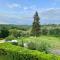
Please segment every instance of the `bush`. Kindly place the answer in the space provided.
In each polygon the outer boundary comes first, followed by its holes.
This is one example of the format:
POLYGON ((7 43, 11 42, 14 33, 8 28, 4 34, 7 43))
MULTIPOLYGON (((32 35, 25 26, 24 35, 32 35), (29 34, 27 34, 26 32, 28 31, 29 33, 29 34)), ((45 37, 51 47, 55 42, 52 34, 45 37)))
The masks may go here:
POLYGON ((46 28, 41 30, 43 31, 42 32, 41 31, 42 35, 47 35, 48 31, 46 28))
POLYGON ((0 40, 3 40, 3 38, 0 38, 0 40))
POLYGON ((2 28, 0 32, 0 38, 4 38, 8 36, 9 36, 9 32, 8 29, 4 28, 2 28))
POLYGON ((22 37, 29 37, 30 36, 29 32, 25 31, 23 31, 20 33, 22 37))
POLYGON ((4 39, 7 41, 14 40, 16 38, 12 35, 9 36, 4 39))
POLYGON ((11 35, 12 35, 17 38, 21 36, 20 32, 21 33, 22 32, 16 29, 11 29, 9 30, 10 34, 11 35))
POLYGON ((34 42, 29 42, 25 45, 27 45, 27 48, 34 50, 36 50, 36 47, 34 42))
POLYGON ((42 52, 31 50, 17 46, 12 45, 8 43, 6 43, 2 44, 4 43, 0 44, 0 59, 3 60, 60 60, 60 56, 58 56, 51 54, 46 54, 42 52), (4 57, 4 58, 3 59, 3 57, 4 57))
POLYGON ((51 29, 50 31, 50 35, 60 36, 60 29, 56 28, 57 29, 51 29))
POLYGON ((38 43, 36 49, 37 50, 42 51, 40 52, 50 53, 51 45, 49 44, 45 41, 42 41, 38 43))
POLYGON ((26 48, 33 50, 36 50, 47 53, 50 53, 51 45, 44 41, 41 41, 37 43, 36 41, 34 42, 31 41, 31 42, 26 43, 27 48, 26 46, 26 48))

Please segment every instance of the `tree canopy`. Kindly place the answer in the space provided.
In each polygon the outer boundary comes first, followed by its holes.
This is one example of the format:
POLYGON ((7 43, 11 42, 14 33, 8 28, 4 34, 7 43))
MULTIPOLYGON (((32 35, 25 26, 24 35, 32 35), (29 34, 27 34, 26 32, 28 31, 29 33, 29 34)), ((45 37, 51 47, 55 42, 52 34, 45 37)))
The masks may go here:
POLYGON ((38 15, 38 14, 37 10, 34 16, 34 20, 32 26, 32 35, 35 36, 39 36, 40 34, 40 22, 39 21, 40 19, 38 15))

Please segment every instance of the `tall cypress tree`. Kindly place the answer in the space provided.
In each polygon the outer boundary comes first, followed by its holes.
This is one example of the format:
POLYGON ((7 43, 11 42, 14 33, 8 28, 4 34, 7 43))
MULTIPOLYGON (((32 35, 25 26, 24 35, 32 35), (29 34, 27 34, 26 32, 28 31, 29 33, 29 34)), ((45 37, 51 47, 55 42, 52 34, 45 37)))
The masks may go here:
POLYGON ((39 36, 40 34, 40 22, 39 21, 40 19, 38 15, 38 14, 37 10, 34 16, 34 20, 32 26, 32 31, 31 31, 33 36, 39 36))

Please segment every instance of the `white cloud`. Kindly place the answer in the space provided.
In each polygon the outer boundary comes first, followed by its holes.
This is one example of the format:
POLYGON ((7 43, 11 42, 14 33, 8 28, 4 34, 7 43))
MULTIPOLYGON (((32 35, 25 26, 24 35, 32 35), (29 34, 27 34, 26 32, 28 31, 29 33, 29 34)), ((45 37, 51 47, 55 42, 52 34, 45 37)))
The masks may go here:
POLYGON ((50 20, 60 20, 60 8, 48 8, 50 9, 46 9, 44 10, 39 12, 40 16, 45 19, 50 20))
MULTIPOLYGON (((23 22, 27 24, 29 23, 33 23, 32 22, 30 22, 34 20, 32 19, 34 15, 35 11, 29 10, 30 11, 26 10, 24 11, 19 11, 23 13, 21 13, 17 12, 17 14, 13 13, 15 14, 12 13, 10 14, 0 14, 0 20, 2 24, 2 22, 5 23, 3 22, 8 23, 14 23, 18 24, 19 23, 23 24, 23 22), (1 20, 1 18, 2 18, 2 19, 1 20), (3 20, 3 18, 4 18, 4 19, 3 20)), ((40 8, 36 10, 39 12, 39 16, 40 16, 42 22, 47 23, 54 23, 55 20, 55 23, 60 23, 60 8, 49 8, 43 9, 45 8, 40 9, 40 8)))
POLYGON ((27 7, 23 7, 25 11, 26 10, 30 8, 27 7))
POLYGON ((16 3, 12 3, 14 4, 8 4, 7 6, 10 8, 15 8, 19 7, 20 8, 22 6, 16 3))
POLYGON ((37 7, 34 5, 30 6, 25 6, 21 7, 25 10, 29 10, 32 11, 33 10, 37 10, 37 7))
POLYGON ((29 7, 31 8, 30 9, 36 10, 38 8, 34 5, 29 7))

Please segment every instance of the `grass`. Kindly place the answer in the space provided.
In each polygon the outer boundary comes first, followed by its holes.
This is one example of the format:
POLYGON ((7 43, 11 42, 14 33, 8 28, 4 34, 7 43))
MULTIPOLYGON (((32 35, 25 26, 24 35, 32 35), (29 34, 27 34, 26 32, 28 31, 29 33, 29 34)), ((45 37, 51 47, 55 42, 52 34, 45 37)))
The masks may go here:
POLYGON ((55 55, 51 54, 45 54, 45 53, 34 50, 30 50, 22 47, 13 45, 9 43, 1 43, 0 46, 1 51, 0 49, 1 56, 0 54, 0 60, 60 60, 60 56, 55 55), (3 55, 2 53, 3 51, 3 55), (6 55, 6 53, 7 53, 7 54, 6 55))
POLYGON ((5 56, 1 55, 3 56, 0 56, 0 60, 10 60, 9 57, 5 56))
POLYGON ((60 38, 59 37, 49 36, 41 36, 39 37, 23 37, 18 39, 18 40, 20 44, 23 40, 24 43, 31 41, 38 43, 41 43, 39 42, 44 41, 51 45, 53 48, 51 49, 60 49, 60 38))

